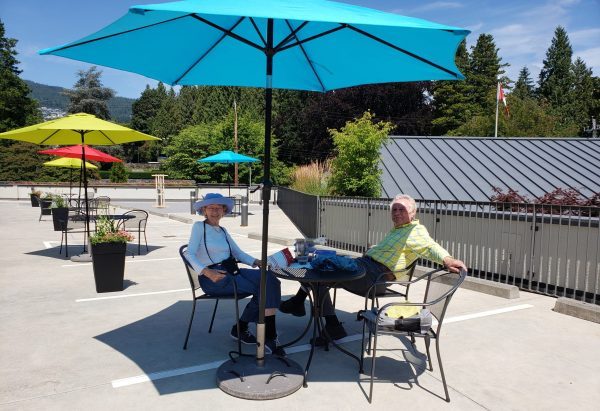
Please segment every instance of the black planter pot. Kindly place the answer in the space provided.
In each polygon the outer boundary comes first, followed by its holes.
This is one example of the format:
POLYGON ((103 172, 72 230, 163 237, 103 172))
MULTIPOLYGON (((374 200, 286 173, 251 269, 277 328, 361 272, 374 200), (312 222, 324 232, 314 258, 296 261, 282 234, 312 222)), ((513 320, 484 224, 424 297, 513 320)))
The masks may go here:
POLYGON ((127 243, 100 243, 91 246, 92 259, 96 290, 98 293, 119 291, 123 291, 123 284, 126 252, 127 243))
POLYGON ((51 208, 52 212, 53 220, 54 231, 62 231, 62 229, 66 227, 69 209, 65 207, 58 208, 51 208))
POLYGON ((38 196, 34 194, 30 194, 31 206, 34 207, 39 207, 39 202, 40 200, 38 196))
POLYGON ((52 212, 51 209, 52 200, 39 199, 39 206, 42 208, 41 213, 43 215, 51 215, 52 212))

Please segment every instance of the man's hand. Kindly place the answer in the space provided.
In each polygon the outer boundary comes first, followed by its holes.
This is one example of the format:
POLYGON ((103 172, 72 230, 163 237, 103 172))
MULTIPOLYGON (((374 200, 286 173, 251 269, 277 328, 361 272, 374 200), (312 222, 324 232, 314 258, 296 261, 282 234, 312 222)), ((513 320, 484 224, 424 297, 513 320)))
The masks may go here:
POLYGON ((210 279, 211 281, 215 283, 219 281, 225 277, 226 275, 226 271, 220 270, 211 269, 207 267, 203 269, 202 274, 203 275, 210 279))
POLYGON ((262 263, 260 259, 255 259, 252 265, 253 268, 260 267, 262 263))
POLYGON ((444 265, 449 271, 457 273, 462 269, 467 270, 467 268, 463 261, 456 259, 455 259, 450 256, 448 256, 444 258, 443 263, 444 265))

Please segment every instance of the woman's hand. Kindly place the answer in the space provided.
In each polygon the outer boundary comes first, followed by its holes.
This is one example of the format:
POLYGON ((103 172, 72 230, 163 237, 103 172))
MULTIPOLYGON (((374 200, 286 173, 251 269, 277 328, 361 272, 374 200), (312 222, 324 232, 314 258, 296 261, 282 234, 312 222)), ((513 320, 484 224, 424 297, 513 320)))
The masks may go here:
POLYGON ((226 275, 226 271, 220 270, 211 269, 207 267, 202 270, 202 275, 206 276, 208 278, 213 282, 215 283, 223 279, 226 275))
POLYGON ((252 265, 253 268, 260 267, 261 267, 262 263, 260 259, 255 259, 252 265))

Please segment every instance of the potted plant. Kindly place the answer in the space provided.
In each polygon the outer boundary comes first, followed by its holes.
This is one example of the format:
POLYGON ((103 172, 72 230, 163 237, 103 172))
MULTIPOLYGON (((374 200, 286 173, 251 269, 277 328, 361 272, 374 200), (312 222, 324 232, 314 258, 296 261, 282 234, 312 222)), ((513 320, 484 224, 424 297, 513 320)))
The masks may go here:
POLYGON ((41 191, 35 190, 32 189, 32 191, 30 194, 30 198, 32 207, 38 207, 40 206, 39 202, 41 195, 41 191))
POLYGON ((60 195, 54 195, 51 206, 51 210, 53 218, 54 231, 61 231, 65 227, 67 222, 69 209, 66 205, 65 199, 60 195))
POLYGON ((96 289, 98 293, 117 291, 123 291, 123 283, 127 242, 134 239, 133 235, 123 230, 119 230, 115 221, 111 220, 104 216, 99 216, 96 222, 96 232, 90 236, 90 241, 93 267, 96 289))

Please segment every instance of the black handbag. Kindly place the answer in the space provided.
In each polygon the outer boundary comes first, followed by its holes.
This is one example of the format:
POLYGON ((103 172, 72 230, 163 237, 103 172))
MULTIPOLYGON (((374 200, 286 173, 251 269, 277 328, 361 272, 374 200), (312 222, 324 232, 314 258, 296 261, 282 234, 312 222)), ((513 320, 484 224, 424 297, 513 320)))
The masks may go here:
POLYGON ((220 262, 220 265, 229 273, 233 275, 237 275, 241 272, 239 268, 238 263, 235 258, 231 255, 228 258, 220 262))

